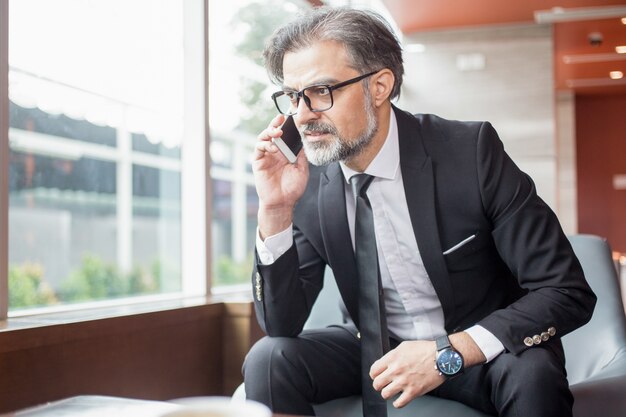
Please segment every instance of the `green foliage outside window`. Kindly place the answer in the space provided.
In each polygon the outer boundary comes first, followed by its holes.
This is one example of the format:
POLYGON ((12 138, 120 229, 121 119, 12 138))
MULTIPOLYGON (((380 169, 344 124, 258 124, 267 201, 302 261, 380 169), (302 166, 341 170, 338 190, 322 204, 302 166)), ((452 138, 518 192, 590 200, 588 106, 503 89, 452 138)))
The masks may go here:
POLYGON ((227 256, 223 256, 216 260, 216 270, 215 279, 212 286, 217 286, 239 284, 250 282, 250 278, 253 264, 252 255, 250 255, 245 261, 239 262, 234 261, 233 259, 227 256))
POLYGON ((11 290, 9 293, 9 305, 13 308, 19 308, 46 305, 54 304, 58 302, 57 298, 52 288, 47 284, 43 278, 43 269, 39 264, 27 263, 17 267, 13 266, 9 267, 9 287, 11 290))
POLYGON ((148 268, 137 266, 129 273, 122 273, 115 264, 106 262, 92 254, 86 254, 83 258, 81 265, 66 278, 61 283, 56 291, 46 282, 43 267, 38 264, 28 263, 9 267, 9 304, 11 309, 28 308, 54 305, 61 303, 84 301, 91 301, 157 293, 161 293, 163 273, 176 273, 170 268, 164 267, 158 259, 148 268))
MULTIPOLYGON (((243 33, 242 40, 235 47, 236 54, 261 67, 263 66, 262 55, 266 41, 276 28, 290 20, 295 16, 299 6, 294 7, 290 2, 283 0, 269 0, 271 1, 253 2, 240 9, 231 23, 233 30, 243 33)), ((242 77, 239 91, 241 103, 247 110, 238 127, 241 130, 255 134, 266 128, 268 123, 277 113, 275 108, 266 89, 266 83, 247 77, 242 77)))

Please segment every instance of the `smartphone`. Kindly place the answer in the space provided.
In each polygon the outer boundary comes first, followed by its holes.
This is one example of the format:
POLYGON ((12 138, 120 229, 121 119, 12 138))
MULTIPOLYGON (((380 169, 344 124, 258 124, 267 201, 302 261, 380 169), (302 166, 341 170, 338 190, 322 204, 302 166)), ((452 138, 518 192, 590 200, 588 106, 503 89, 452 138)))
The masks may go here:
POLYGON ((290 163, 295 163, 298 155, 302 147, 302 142, 300 134, 296 126, 292 116, 288 116, 280 129, 284 132, 280 138, 273 138, 272 140, 290 163))

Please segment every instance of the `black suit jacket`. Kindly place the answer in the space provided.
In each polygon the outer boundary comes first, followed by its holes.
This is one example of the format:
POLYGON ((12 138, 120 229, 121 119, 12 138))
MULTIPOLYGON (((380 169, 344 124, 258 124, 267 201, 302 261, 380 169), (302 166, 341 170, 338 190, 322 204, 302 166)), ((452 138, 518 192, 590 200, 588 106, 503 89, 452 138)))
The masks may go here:
MULTIPOLYGON (((560 337, 590 320, 596 298, 585 281, 581 267, 553 212, 537 195, 532 180, 517 167, 505 152, 496 132, 489 123, 448 121, 433 115, 412 115, 394 107, 398 127, 402 176, 411 223, 424 264, 443 308, 446 330, 451 333, 479 324, 495 335, 509 351, 516 353, 528 348, 528 337, 546 334, 552 327, 560 337), (477 235, 473 240, 447 255, 442 252, 472 235, 477 235)), ((358 328, 358 287, 356 267, 347 221, 343 178, 338 162, 325 167, 311 167, 308 186, 294 211, 294 245, 272 265, 264 266, 256 262, 253 278, 255 306, 260 326, 271 336, 296 336, 300 333, 323 283, 325 265, 331 267, 347 310, 358 328)))

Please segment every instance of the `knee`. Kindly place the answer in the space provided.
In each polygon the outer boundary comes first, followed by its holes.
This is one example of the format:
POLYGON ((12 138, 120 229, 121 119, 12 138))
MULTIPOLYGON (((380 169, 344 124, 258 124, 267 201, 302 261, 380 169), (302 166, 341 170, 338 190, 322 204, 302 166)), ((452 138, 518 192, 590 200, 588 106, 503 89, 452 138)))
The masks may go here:
POLYGON ((497 382, 504 384, 509 383, 520 384, 524 387, 522 391, 530 392, 537 390, 546 393, 553 390, 557 392, 568 390, 568 385, 563 363, 551 352, 549 348, 534 348, 526 351, 519 356, 509 355, 505 355, 504 364, 501 363, 497 375, 497 382))
POLYGON ((492 401, 500 415, 567 416, 571 416, 573 398, 569 388, 563 362, 548 347, 542 348, 534 347, 517 356, 510 354, 502 355, 502 361, 496 366, 496 370, 491 381, 492 393, 492 401))
POLYGON ((251 349, 244 360, 243 369, 244 379, 253 378, 257 378, 263 374, 267 374, 275 372, 279 372, 290 366, 294 363, 293 358, 296 350, 297 339, 293 338, 277 337, 268 337, 266 336, 257 342, 251 349))

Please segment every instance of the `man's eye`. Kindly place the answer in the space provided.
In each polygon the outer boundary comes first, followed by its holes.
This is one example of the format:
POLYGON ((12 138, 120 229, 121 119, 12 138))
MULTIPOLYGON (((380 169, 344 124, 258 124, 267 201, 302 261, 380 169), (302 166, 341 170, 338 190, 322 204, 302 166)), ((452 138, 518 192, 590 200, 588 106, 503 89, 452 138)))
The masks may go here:
POLYGON ((310 89, 309 90, 311 94, 318 96, 326 96, 330 94, 330 91, 328 87, 326 86, 320 86, 318 87, 314 87, 310 89))
POLYGON ((296 92, 285 92, 285 96, 292 102, 296 102, 298 99, 298 93, 296 92))

